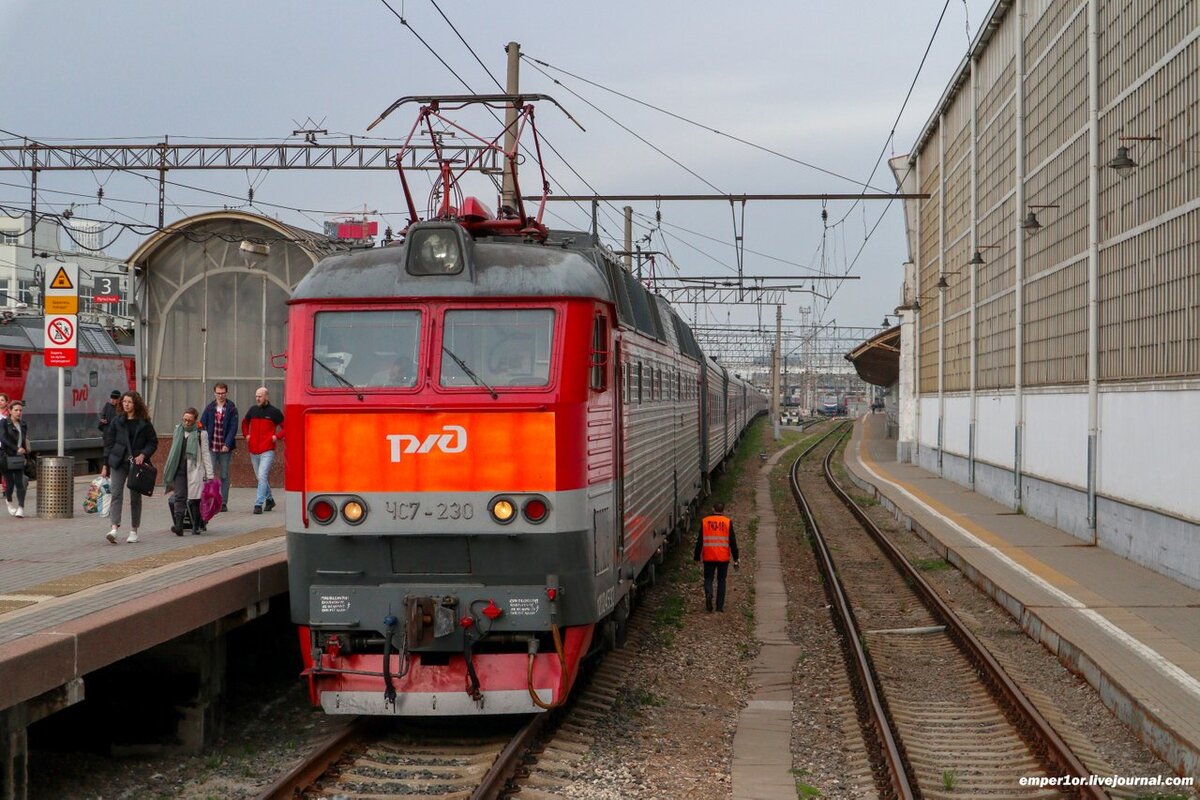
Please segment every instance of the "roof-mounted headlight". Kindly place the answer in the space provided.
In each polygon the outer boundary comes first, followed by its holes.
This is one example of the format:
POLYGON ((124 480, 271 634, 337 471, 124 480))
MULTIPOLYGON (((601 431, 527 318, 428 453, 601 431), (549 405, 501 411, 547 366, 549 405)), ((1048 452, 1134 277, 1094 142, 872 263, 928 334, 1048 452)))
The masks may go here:
POLYGON ((424 226, 414 226, 407 235, 406 269, 409 274, 417 276, 432 275, 450 275, 462 273, 466 260, 466 233, 457 223, 443 223, 424 226))

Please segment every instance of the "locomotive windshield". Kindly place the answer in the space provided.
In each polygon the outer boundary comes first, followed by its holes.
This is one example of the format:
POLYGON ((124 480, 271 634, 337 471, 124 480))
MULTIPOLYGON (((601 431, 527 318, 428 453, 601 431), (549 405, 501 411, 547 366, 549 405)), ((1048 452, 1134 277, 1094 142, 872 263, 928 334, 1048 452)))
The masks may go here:
MULTIPOLYGON (((445 313, 443 345, 455 355, 485 384, 492 386, 541 387, 549 384, 554 318, 554 312, 549 309, 487 309, 483 310, 452 310, 445 313)), ((447 387, 475 386, 479 383, 451 358, 442 358, 440 385, 447 387)))
POLYGON ((386 311, 332 311, 316 313, 314 330, 312 384, 315 388, 358 387, 399 388, 414 387, 416 382, 422 312, 414 310, 390 310, 386 311))

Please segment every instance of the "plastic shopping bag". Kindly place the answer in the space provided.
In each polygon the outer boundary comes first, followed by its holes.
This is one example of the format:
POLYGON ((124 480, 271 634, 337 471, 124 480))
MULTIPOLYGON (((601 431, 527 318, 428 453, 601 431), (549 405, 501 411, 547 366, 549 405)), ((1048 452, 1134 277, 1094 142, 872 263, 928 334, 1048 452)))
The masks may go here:
POLYGON ((205 523, 211 520, 220 510, 222 504, 221 483, 219 479, 213 478, 205 482, 202 489, 200 504, 200 516, 205 523))
POLYGON ((86 495, 83 501, 83 510, 87 513, 99 513, 101 498, 107 494, 111 498, 110 491, 111 493, 109 479, 105 477, 97 477, 90 484, 86 495))

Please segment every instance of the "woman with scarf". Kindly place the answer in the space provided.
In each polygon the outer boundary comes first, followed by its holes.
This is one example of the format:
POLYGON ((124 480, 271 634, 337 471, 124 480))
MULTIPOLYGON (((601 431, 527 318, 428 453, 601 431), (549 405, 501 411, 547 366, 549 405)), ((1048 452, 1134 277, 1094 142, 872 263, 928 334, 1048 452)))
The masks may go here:
POLYGON ((188 407, 183 413, 182 422, 174 427, 173 439, 163 473, 165 491, 174 492, 172 533, 182 536, 185 511, 189 514, 193 533, 198 534, 205 530, 206 526, 200 515, 200 499, 204 482, 214 475, 208 436, 197 422, 200 413, 194 408, 188 407))

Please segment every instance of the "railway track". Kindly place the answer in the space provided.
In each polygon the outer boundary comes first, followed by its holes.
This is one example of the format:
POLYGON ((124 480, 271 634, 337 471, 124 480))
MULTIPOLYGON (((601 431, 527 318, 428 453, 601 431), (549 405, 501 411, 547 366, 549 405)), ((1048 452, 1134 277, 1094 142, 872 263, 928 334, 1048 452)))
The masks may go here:
POLYGON ((808 527, 845 652, 866 739, 874 746, 873 766, 882 795, 899 798, 984 797, 1108 797, 1096 787, 1034 789, 1020 784, 1021 777, 1070 776, 1086 779, 1087 769, 998 664, 896 548, 850 498, 833 477, 829 464, 847 429, 836 428, 799 455, 791 470, 791 489, 808 527), (806 467, 820 461, 820 471, 806 467))
POLYGON ((318 746, 305 760, 261 793, 258 800, 295 800, 299 798, 335 798, 349 800, 413 800, 487 800, 491 798, 519 797, 523 800, 558 800, 572 797, 573 772, 605 728, 625 688, 624 680, 649 632, 652 619, 639 602, 629 617, 626 646, 585 663, 571 697, 562 709, 514 721, 501 717, 473 721, 454 727, 439 721, 421 725, 385 719, 359 718, 318 746), (486 725, 488 733, 477 732, 486 725))
POLYGON ((358 719, 317 748, 305 761, 259 795, 261 800, 291 800, 295 798, 342 798, 349 800, 424 798, 431 800, 487 800, 500 797, 522 763, 546 722, 546 714, 510 720, 493 718, 452 727, 442 723, 397 725, 395 720, 358 719))

